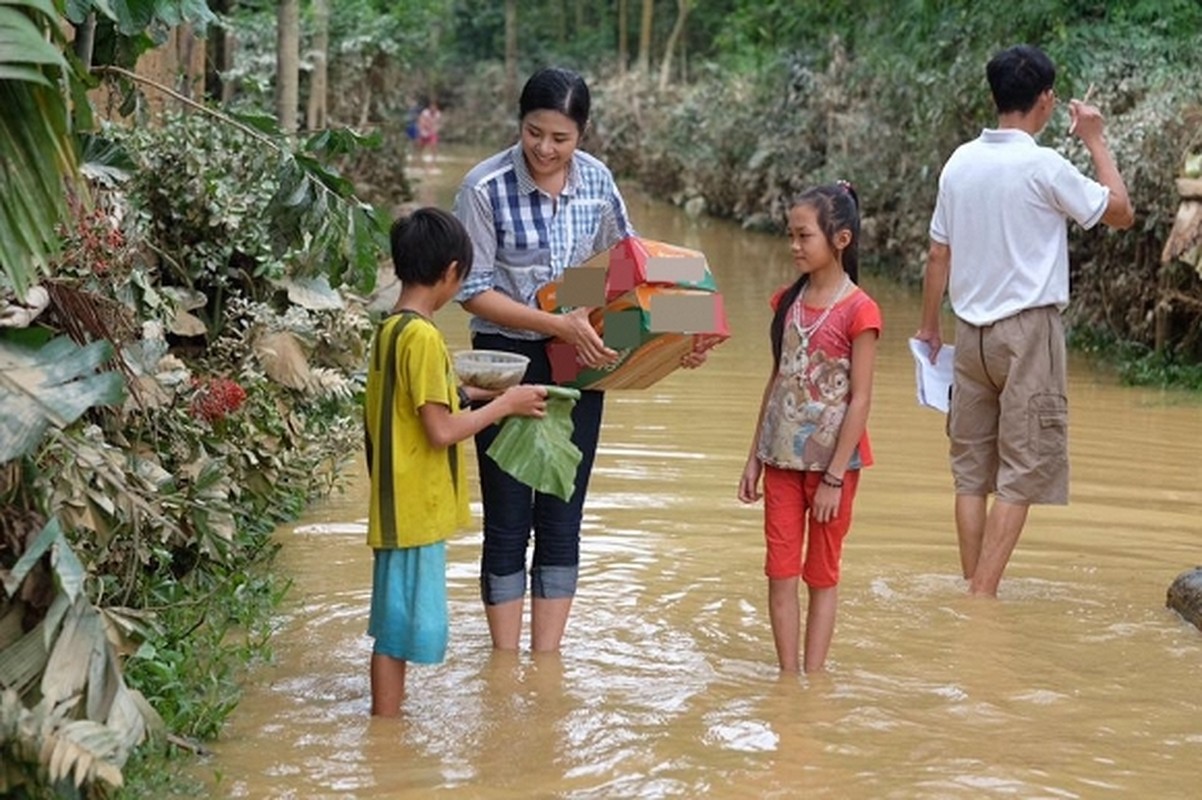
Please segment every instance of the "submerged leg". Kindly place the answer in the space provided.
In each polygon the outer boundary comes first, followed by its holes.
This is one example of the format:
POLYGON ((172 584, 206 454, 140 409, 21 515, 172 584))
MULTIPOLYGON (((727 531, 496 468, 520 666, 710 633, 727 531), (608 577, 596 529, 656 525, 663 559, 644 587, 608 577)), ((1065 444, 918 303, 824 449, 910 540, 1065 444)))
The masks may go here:
POLYGON ((963 578, 972 579, 979 561, 986 522, 986 497, 982 495, 972 495, 958 494, 955 498, 955 519, 963 578))
POLYGON ((995 597, 1002 576, 1023 529, 1028 514, 1029 506, 995 499, 986 521, 978 563, 970 582, 969 593, 977 596, 995 597))
POLYGON ((400 714, 400 706, 404 696, 404 689, 407 661, 385 655, 373 653, 371 657, 370 670, 372 701, 372 716, 394 717, 400 714))
POLYGON ((809 597, 806 620, 804 663, 804 671, 808 673, 823 672, 834 632, 838 598, 838 586, 829 587, 808 587, 809 597))
POLYGON ((769 611, 775 646, 781 671, 786 672, 797 672, 799 668, 800 630, 800 603, 798 593, 799 579, 795 577, 782 579, 769 579, 769 611))

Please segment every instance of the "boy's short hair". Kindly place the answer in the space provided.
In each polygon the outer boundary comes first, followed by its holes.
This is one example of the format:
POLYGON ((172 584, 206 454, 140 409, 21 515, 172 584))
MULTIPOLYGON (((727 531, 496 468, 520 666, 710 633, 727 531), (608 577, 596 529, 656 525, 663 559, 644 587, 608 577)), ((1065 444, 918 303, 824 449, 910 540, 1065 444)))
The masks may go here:
POLYGON ((1049 57, 1039 48, 1029 45, 1017 45, 996 53, 987 64, 986 73, 998 114, 1013 112, 1025 113, 1032 108, 1040 95, 1053 87, 1055 80, 1055 66, 1049 57))
POLYGON ((462 223, 451 214, 435 207, 422 207, 405 216, 401 216, 393 223, 390 234, 391 255, 397 278, 403 283, 432 286, 440 282, 453 261, 457 266, 457 277, 461 280, 467 277, 472 267, 473 249, 470 239, 462 223))

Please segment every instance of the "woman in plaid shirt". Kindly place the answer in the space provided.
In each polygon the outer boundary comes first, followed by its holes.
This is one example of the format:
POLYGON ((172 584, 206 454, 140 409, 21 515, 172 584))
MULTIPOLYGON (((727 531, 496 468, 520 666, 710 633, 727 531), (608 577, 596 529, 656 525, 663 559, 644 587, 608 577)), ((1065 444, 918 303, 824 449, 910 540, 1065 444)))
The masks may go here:
MULTIPOLYGON (((552 384, 545 343, 554 337, 574 344, 581 363, 595 367, 609 363, 617 357, 588 322, 588 307, 557 315, 537 308, 537 289, 560 278, 566 268, 578 265, 635 233, 611 172, 602 162, 577 148, 589 124, 590 94, 582 76, 565 69, 543 69, 528 79, 520 98, 520 142, 478 164, 468 173, 457 194, 454 211, 468 229, 474 248, 473 270, 456 299, 473 315, 471 327, 473 347, 522 353, 531 359, 523 382, 552 384)), ((531 648, 536 651, 558 651, 576 589, 582 510, 601 425, 603 393, 585 390, 573 411, 574 442, 583 453, 570 502, 534 490, 511 477, 484 455, 499 429, 493 425, 475 437, 484 510, 484 542, 481 569, 481 592, 495 649, 518 650, 527 582, 527 551, 530 533, 534 532, 533 559, 529 569, 531 598, 531 648)))

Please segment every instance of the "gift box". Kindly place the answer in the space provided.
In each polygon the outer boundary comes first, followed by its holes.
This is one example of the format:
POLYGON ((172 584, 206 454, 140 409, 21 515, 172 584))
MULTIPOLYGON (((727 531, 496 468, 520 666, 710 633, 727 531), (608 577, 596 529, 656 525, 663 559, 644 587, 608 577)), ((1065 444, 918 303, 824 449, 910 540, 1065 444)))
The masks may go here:
POLYGON ((679 367, 682 357, 693 351, 709 350, 730 336, 723 302, 703 253, 652 240, 630 237, 587 264, 566 270, 562 279, 541 289, 537 298, 543 310, 562 312, 580 305, 593 308, 589 318, 607 346, 620 353, 615 363, 596 370, 579 363, 574 345, 556 339, 547 344, 554 382, 561 385, 598 390, 647 388, 679 367))

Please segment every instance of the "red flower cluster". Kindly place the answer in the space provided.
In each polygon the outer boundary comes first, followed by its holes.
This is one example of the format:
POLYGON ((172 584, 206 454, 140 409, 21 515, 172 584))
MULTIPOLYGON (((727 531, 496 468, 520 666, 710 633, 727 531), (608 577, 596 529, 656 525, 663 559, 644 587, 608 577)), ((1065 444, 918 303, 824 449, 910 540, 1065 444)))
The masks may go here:
POLYGON ((237 411, 246 399, 246 391, 236 382, 227 378, 212 378, 204 382, 194 380, 197 391, 191 402, 190 411, 194 418, 203 419, 211 424, 224 419, 227 415, 237 411))
POLYGON ((122 232, 102 209, 97 207, 89 211, 83 209, 77 200, 71 203, 76 218, 76 225, 65 237, 64 248, 59 260, 62 265, 73 269, 77 274, 91 273, 97 276, 104 276, 125 257, 122 248, 125 244, 125 238, 122 232))

